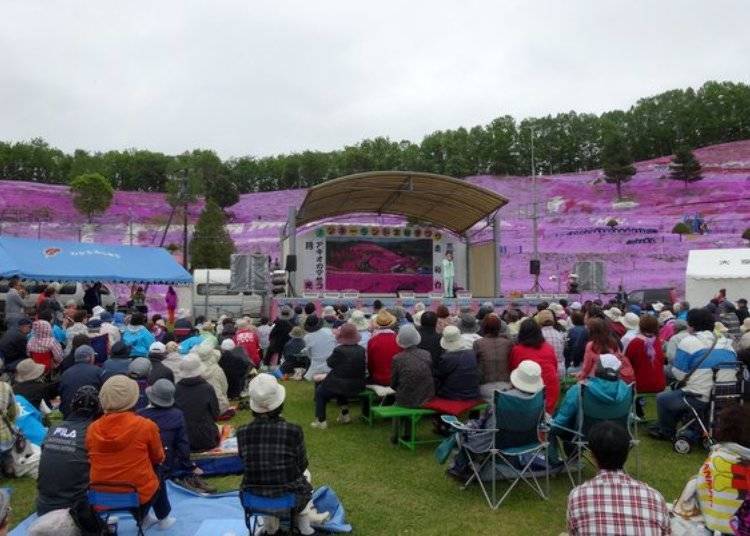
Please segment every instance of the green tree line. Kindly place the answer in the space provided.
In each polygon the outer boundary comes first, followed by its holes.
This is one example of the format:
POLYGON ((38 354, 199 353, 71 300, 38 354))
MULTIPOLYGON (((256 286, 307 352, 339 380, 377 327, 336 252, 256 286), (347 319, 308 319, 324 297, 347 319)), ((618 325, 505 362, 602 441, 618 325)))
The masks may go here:
POLYGON ((434 132, 425 136, 420 143, 379 137, 329 152, 313 151, 262 157, 244 156, 222 160, 212 150, 196 150, 177 155, 135 149, 92 153, 79 149, 69 155, 37 138, 28 142, 0 143, 0 179, 66 184, 79 175, 96 172, 107 178, 115 189, 142 191, 170 191, 170 176, 186 172, 197 185, 193 190, 211 197, 222 207, 231 205, 238 192, 266 191, 311 186, 339 176, 374 170, 405 170, 424 171, 463 177, 478 174, 529 174, 531 153, 530 134, 534 130, 534 146, 537 169, 546 174, 570 172, 600 168, 604 136, 614 129, 620 134, 635 161, 672 154, 678 146, 697 147, 750 138, 750 86, 741 83, 709 81, 698 89, 673 90, 639 100, 626 111, 614 110, 600 115, 570 112, 518 121, 509 115, 497 117, 485 125, 434 132))

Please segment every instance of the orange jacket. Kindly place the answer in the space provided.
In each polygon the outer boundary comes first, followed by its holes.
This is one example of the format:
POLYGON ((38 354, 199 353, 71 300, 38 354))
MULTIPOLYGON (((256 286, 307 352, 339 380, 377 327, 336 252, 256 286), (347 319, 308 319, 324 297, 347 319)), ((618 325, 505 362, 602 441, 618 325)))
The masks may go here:
POLYGON ((165 457, 157 425, 152 421, 129 412, 106 414, 91 424, 88 429, 86 437, 86 445, 90 462, 90 481, 128 482, 137 487, 141 505, 150 500, 158 489, 159 481, 153 466, 162 463, 165 457))

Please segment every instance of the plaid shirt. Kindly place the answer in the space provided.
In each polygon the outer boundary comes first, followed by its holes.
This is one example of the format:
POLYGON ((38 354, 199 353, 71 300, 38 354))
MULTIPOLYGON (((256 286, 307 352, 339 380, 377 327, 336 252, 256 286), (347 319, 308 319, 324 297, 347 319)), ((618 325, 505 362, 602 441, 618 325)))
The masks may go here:
POLYGON ((662 495, 647 485, 632 478, 623 472, 601 470, 596 477, 574 489, 570 494, 568 499, 567 522, 569 535, 614 536, 636 536, 667 535, 671 534, 668 509, 662 495))
POLYGON ((302 429, 298 425, 286 422, 283 418, 276 416, 267 417, 262 415, 257 417, 250 423, 238 429, 237 436, 239 453, 245 463, 245 471, 242 483, 242 487, 248 487, 256 494, 264 496, 273 497, 289 492, 295 493, 298 497, 298 505, 304 506, 310 499, 312 488, 303 474, 308 465, 302 429))

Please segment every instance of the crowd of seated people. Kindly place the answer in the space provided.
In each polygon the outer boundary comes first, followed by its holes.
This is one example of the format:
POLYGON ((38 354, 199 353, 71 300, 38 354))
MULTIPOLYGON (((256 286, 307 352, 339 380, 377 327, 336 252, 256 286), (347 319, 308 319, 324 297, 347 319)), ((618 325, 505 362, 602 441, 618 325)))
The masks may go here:
MULTIPOLYGON (((716 366, 735 364, 750 330, 749 319, 738 322, 737 334, 716 324, 733 313, 719 298, 717 310, 653 304, 642 307, 591 302, 542 304, 528 315, 512 304, 501 312, 484 303, 475 315, 471 310, 417 307, 414 317, 402 307, 379 307, 377 312, 331 305, 319 312, 314 305, 281 308, 275 320, 263 319, 257 328, 249 318, 222 318, 216 323, 179 313, 173 326, 138 312, 126 315, 93 309, 90 314, 70 306, 53 316, 46 307, 36 320, 19 316, 0 339, 0 349, 11 388, 39 410, 59 407, 64 420, 48 432, 64 427, 85 430, 86 442, 56 448, 51 435, 43 444, 39 475, 39 514, 75 505, 88 481, 72 481, 69 489, 59 491, 48 467, 65 452, 73 468, 87 464, 92 478, 107 480, 131 473, 135 464, 154 468, 139 475, 140 500, 148 523, 164 528, 173 524, 164 480, 175 477, 195 489, 211 490, 190 460, 190 453, 208 451, 221 445, 221 420, 232 416, 238 397, 268 397, 284 398, 276 378, 306 380, 314 384, 313 429, 328 429, 326 406, 333 400, 339 405, 338 424, 351 423, 349 404, 368 384, 391 389, 394 404, 415 409, 435 398, 491 402, 497 390, 523 398, 543 388, 549 422, 570 429, 576 418, 578 391, 584 387, 600 405, 621 403, 632 385, 636 394, 656 393, 657 424, 649 431, 656 438, 674 440, 675 429, 692 406, 703 413, 714 381, 729 377, 730 372, 711 373, 716 366), (247 382, 263 370, 275 373, 256 385, 266 395, 258 395, 247 382), (673 389, 665 389, 669 378, 682 382, 673 389), (104 352, 94 347, 105 336, 104 352), (561 396, 563 380, 571 385, 561 396)), ((305 453, 296 452, 295 469, 281 471, 298 484, 298 512, 316 516, 309 503, 305 453)), ((278 404, 253 408, 254 422, 285 429, 278 404)), ((281 484, 275 476, 247 471, 245 485, 281 484)), ((244 456, 258 455, 247 446, 261 440, 243 432, 239 447, 244 456)), ((569 514, 570 533, 586 534, 579 516, 569 514)), ((493 404, 476 422, 491 427, 493 404)), ((604 471, 617 472, 616 465, 594 455, 604 471)), ((9 405, 3 413, 13 418, 9 405)), ((299 529, 309 531, 304 521, 299 529)))

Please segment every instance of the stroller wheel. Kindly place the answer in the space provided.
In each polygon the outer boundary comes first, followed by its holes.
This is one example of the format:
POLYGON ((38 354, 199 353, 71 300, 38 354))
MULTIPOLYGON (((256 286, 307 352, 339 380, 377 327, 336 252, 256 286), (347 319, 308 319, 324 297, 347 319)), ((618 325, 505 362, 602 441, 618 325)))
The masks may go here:
POLYGON ((673 449, 679 454, 688 454, 691 450, 691 445, 689 441, 684 437, 678 437, 673 444, 673 449))

